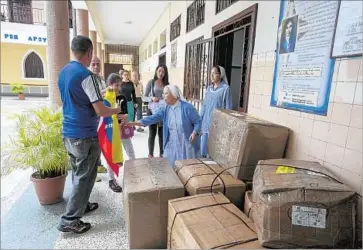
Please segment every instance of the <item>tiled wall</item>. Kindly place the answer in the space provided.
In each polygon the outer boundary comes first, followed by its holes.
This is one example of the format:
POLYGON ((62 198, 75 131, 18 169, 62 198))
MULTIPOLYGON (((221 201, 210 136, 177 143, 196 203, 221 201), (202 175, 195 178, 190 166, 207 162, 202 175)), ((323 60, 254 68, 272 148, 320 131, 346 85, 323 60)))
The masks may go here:
POLYGON ((361 194, 363 187, 362 183, 363 177, 362 156, 362 86, 363 82, 362 77, 363 69, 362 62, 362 58, 346 59, 336 60, 327 117, 278 108, 270 107, 270 102, 272 87, 275 53, 273 51, 254 55, 251 73, 251 82, 248 112, 252 114, 279 124, 289 127, 292 131, 289 142, 287 153, 287 157, 292 158, 318 161, 327 167, 335 174, 361 194))
POLYGON ((346 184, 355 189, 358 193, 363 194, 363 166, 362 161, 363 155, 362 142, 362 92, 363 78, 362 80, 363 69, 362 58, 344 59, 336 60, 330 96, 327 116, 322 116, 278 108, 270 107, 275 58, 275 51, 254 54, 252 64, 248 113, 281 125, 287 126, 292 130, 290 136, 286 158, 318 161, 329 169, 346 184))

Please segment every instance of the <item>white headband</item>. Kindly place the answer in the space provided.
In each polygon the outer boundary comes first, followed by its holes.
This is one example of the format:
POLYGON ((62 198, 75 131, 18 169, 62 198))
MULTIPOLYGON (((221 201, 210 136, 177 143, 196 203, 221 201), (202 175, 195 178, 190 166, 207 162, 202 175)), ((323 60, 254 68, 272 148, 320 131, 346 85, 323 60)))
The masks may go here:
POLYGON ((228 81, 226 75, 225 70, 222 66, 218 66, 221 73, 221 78, 228 86, 228 81))

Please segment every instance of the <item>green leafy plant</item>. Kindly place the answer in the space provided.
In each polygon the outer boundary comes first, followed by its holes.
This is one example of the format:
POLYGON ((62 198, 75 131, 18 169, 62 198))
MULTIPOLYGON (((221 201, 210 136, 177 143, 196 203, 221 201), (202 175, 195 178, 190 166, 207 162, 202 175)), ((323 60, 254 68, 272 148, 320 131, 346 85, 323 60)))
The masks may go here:
POLYGON ((8 174, 15 169, 22 169, 33 168, 35 171, 34 177, 42 179, 55 177, 64 175, 69 168, 69 162, 68 155, 62 140, 62 111, 53 109, 46 107, 40 107, 42 108, 31 110, 30 112, 21 114, 14 117, 16 121, 16 134, 15 138, 10 138, 10 144, 5 155, 5 168, 3 168, 4 174, 8 174))
POLYGON ((24 90, 24 85, 20 84, 11 84, 11 92, 17 94, 23 94, 24 90))

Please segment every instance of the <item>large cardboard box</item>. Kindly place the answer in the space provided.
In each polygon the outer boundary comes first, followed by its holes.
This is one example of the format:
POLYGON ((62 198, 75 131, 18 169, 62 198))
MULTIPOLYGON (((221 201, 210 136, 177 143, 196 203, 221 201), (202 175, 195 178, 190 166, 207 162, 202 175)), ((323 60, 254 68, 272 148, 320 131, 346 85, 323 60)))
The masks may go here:
POLYGON ((266 121, 259 119, 247 114, 235 111, 218 109, 213 112, 209 134, 208 143, 208 151, 210 156, 213 160, 227 168, 230 168, 230 173, 241 180, 245 181, 252 180, 255 167, 259 160, 283 158, 284 153, 286 146, 289 132, 288 128, 266 121))
POLYGON ((221 166, 215 162, 207 159, 190 159, 186 160, 182 160, 176 161, 175 166, 176 164, 175 170, 186 189, 189 195, 193 195, 205 193, 217 192, 221 192, 238 207, 242 209, 243 207, 243 202, 246 186, 242 181, 235 178, 221 166))
POLYGON ((181 198, 169 201, 168 236, 168 249, 202 249, 225 248, 245 248, 249 249, 258 248, 262 248, 259 244, 254 223, 234 205, 221 193, 210 193, 181 198))
POLYGON ((253 213, 252 211, 253 207, 253 202, 252 197, 253 193, 252 191, 248 191, 245 193, 244 208, 244 212, 247 216, 253 220, 253 215, 252 217, 253 213))
POLYGON ((184 187, 173 169, 169 165, 168 161, 163 158, 154 158, 152 159, 139 159, 131 161, 126 161, 124 167, 124 202, 125 220, 127 225, 129 240, 129 247, 132 249, 149 248, 153 249, 158 248, 167 248, 167 229, 168 207, 168 200, 183 197, 185 193, 184 187))
POLYGON ((266 247, 277 248, 353 248, 355 239, 357 195, 353 190, 341 182, 331 173, 317 162, 282 159, 260 161, 256 169, 253 181, 253 199, 254 203, 253 210, 253 216, 257 229, 259 239, 261 244, 266 247))

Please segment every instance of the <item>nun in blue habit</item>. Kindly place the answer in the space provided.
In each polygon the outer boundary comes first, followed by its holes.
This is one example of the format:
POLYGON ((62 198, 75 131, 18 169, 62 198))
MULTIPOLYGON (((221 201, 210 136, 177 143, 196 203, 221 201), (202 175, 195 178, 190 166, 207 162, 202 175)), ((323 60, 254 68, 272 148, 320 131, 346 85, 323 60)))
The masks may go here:
POLYGON ((165 86, 163 94, 166 105, 150 116, 144 118, 137 122, 128 123, 133 126, 148 126, 163 121, 163 139, 164 155, 168 160, 171 167, 175 168, 175 161, 178 160, 200 158, 200 138, 199 133, 201 126, 201 120, 195 107, 191 104, 183 100, 180 89, 174 85, 165 86))
POLYGON ((202 157, 208 157, 207 145, 212 114, 215 109, 232 109, 232 101, 231 92, 226 75, 225 70, 222 66, 213 66, 211 73, 211 84, 207 87, 204 101, 203 102, 201 110, 200 115, 202 121, 202 125, 201 152, 202 157))

